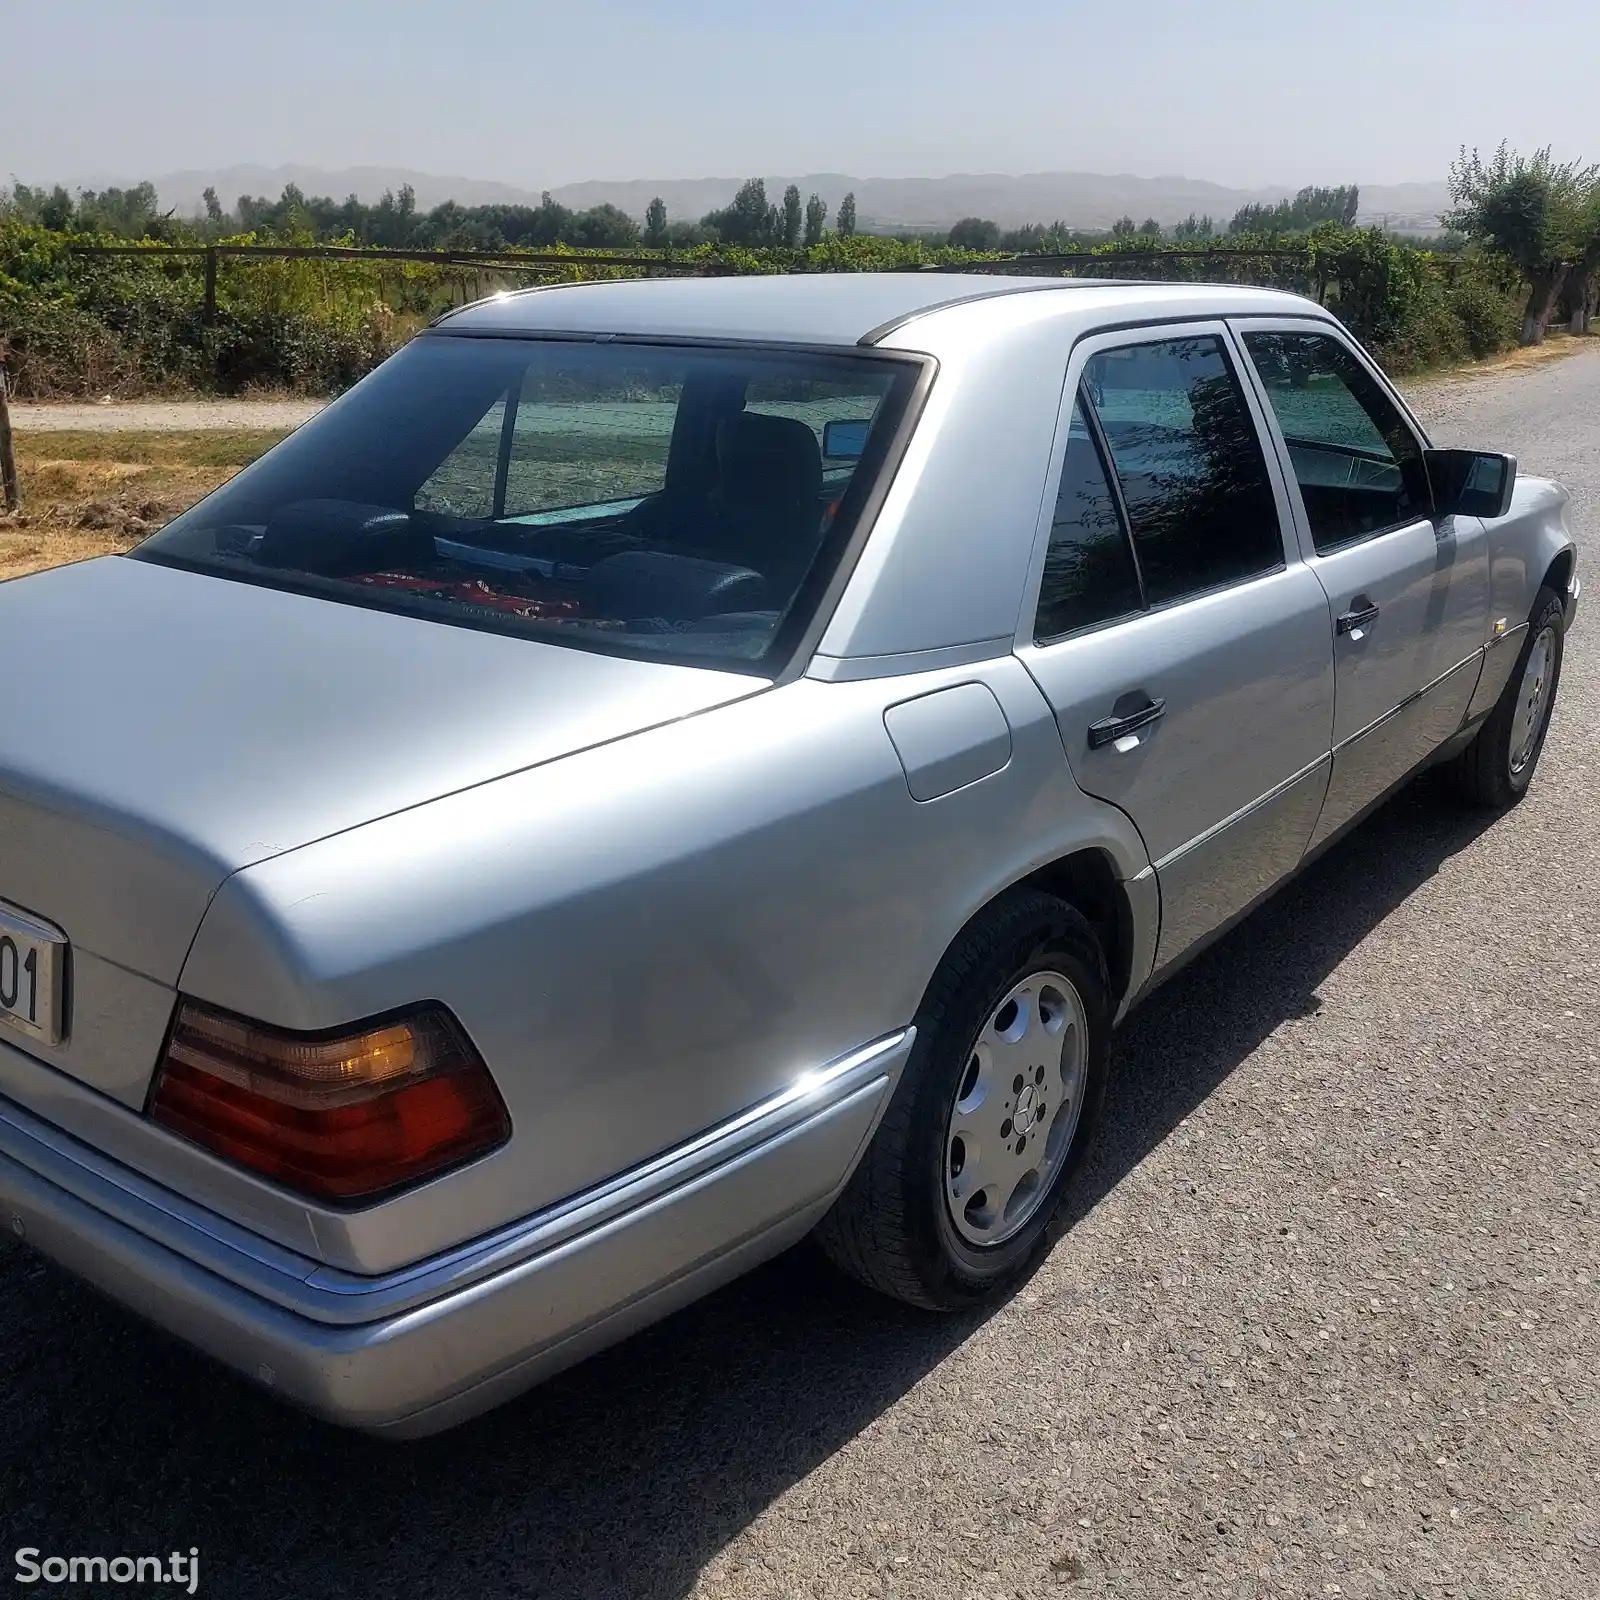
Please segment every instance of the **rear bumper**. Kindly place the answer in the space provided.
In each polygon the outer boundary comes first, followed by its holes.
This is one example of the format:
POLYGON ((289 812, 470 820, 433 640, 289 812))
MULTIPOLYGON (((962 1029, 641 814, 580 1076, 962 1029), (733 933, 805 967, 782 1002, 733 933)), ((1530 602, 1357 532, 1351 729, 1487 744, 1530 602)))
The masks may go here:
POLYGON ((852 1054, 741 1117, 584 1196, 491 1237, 380 1279, 346 1275, 267 1243, 120 1166, 8 1101, 0 1100, 0 1224, 139 1314, 284 1398, 333 1421, 401 1437, 419 1437, 464 1420, 680 1306, 799 1239, 831 1203, 880 1117, 913 1041, 909 1030, 852 1054))

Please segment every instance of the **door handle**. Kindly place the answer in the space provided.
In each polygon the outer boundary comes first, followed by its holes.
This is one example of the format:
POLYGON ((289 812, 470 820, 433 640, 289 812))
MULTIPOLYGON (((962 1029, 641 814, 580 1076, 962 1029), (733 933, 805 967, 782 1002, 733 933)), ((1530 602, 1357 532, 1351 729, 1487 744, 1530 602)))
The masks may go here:
POLYGON ((1380 608, 1364 596, 1358 596, 1351 609, 1336 618, 1336 634, 1341 635, 1351 635, 1360 636, 1360 632, 1376 621, 1380 614, 1380 608), (1358 603, 1366 600, 1364 606, 1358 603))
POLYGON ((1160 719, 1165 713, 1165 699, 1150 699, 1146 696, 1146 704, 1126 715, 1106 717, 1091 724, 1087 731, 1089 747, 1094 750, 1113 743, 1160 719))

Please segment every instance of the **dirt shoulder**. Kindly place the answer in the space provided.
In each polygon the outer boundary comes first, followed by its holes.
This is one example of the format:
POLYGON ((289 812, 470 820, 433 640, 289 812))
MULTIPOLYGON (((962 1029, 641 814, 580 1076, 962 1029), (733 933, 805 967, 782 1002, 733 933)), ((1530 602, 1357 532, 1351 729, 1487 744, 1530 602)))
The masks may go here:
POLYGON ((287 398, 253 399, 214 398, 210 399, 69 403, 12 403, 12 426, 17 433, 68 432, 94 433, 292 430, 322 409, 329 401, 319 398, 287 398))
POLYGON ((0 580, 133 547, 286 436, 290 424, 233 429, 53 429, 17 432, 16 449, 23 504, 18 515, 0 515, 0 580))

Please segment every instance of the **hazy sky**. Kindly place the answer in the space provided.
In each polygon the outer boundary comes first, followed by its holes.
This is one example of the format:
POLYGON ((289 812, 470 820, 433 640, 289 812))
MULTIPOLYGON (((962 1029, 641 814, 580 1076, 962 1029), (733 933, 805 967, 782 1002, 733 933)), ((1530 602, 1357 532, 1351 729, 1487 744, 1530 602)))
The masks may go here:
POLYGON ((0 98, 0 181, 143 175, 245 162, 399 166, 541 186, 576 180, 838 171, 869 177, 1053 170, 1179 174, 1237 185, 1440 178, 1459 144, 1555 145, 1559 154, 1600 158, 1600 14, 1594 0, 1239 0, 1110 2, 1094 0, 480 0, 456 6, 405 0, 0 0, 0 35, 8 65, 0 98))

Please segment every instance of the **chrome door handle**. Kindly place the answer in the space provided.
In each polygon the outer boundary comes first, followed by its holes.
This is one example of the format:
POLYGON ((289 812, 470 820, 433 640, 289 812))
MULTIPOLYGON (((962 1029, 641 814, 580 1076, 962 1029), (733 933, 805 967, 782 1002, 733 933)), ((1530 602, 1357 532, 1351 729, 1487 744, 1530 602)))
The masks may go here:
POLYGON ((1162 717, 1165 711, 1165 699, 1153 699, 1129 715, 1107 717, 1091 724, 1087 731, 1089 747, 1095 749, 1114 743, 1162 717))
POLYGON ((1357 607, 1336 617, 1336 631, 1338 635, 1356 634, 1377 620, 1380 614, 1380 607, 1370 601, 1364 606, 1357 607))

